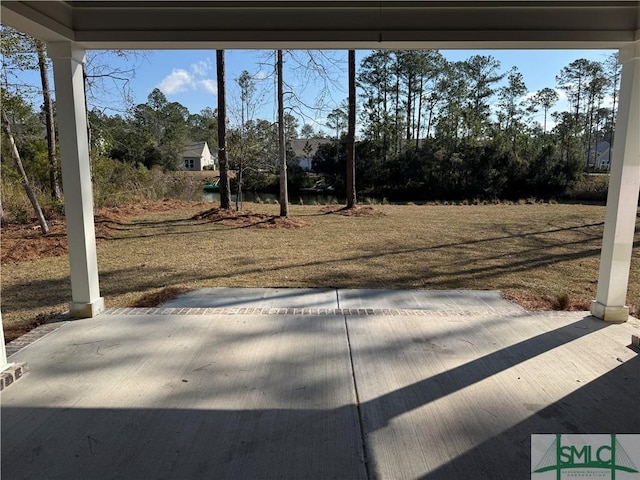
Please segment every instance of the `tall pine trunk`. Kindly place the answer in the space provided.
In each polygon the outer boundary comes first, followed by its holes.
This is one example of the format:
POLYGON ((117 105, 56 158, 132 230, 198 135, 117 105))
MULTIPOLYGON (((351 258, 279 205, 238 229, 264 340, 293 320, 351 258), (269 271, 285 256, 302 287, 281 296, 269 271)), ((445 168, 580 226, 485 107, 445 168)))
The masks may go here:
POLYGON ((23 181, 23 185, 26 193, 33 207, 40 225, 43 234, 48 234, 49 228, 35 194, 30 184, 12 133, 11 131, 10 124, 5 112, 3 110, 2 115, 2 121, 3 127, 10 145, 12 156, 23 181))
POLYGON ((400 154, 401 148, 401 135, 399 122, 400 110, 400 106, 399 102, 400 96, 400 77, 401 73, 399 63, 400 60, 396 51, 396 59, 395 72, 396 76, 395 93, 395 114, 394 133, 394 137, 396 152, 395 150, 396 157, 400 154))
POLYGON ((417 150, 419 147, 421 122, 423 103, 424 75, 422 75, 420 79, 419 95, 418 99, 417 116, 417 122, 416 133, 415 137, 416 141, 415 145, 417 150))
POLYGON ((347 208, 354 208, 356 204, 355 165, 355 134, 356 112, 356 71, 355 50, 348 50, 348 71, 349 81, 348 116, 347 149, 347 170, 346 174, 347 184, 347 208))
POLYGON ((280 216, 286 218, 289 214, 287 176, 286 151, 285 142, 284 108, 283 77, 283 54, 282 50, 277 50, 277 86, 278 108, 278 136, 279 158, 280 202, 280 216))
POLYGON ((412 120, 413 82, 411 72, 408 72, 407 81, 407 104, 406 123, 407 121, 406 130, 406 134, 407 146, 411 137, 412 120))
POLYGON ((547 117, 548 111, 549 109, 545 106, 544 108, 543 106, 544 112, 544 120, 543 133, 546 134, 547 126, 547 117))
POLYGON ((612 151, 614 139, 614 132, 616 121, 616 112, 618 88, 618 76, 614 74, 613 87, 612 98, 611 117, 611 121, 609 141, 608 160, 608 168, 611 169, 612 151))
POLYGON ((46 124, 49 171, 49 175, 50 191, 52 199, 60 201, 62 197, 58 174, 58 164, 56 154, 56 144, 53 105, 49 80, 48 65, 46 55, 45 43, 39 39, 35 41, 43 94, 44 109, 46 124))
POLYGON ((388 57, 389 56, 385 55, 384 59, 384 66, 383 70, 384 80, 383 91, 384 95, 383 100, 383 123, 382 121, 383 129, 383 161, 386 165, 388 158, 389 143, 388 136, 388 67, 387 69, 388 63, 388 57))
POLYGON ((219 183, 220 189, 220 209, 231 209, 230 186, 226 149, 226 96, 225 75, 224 50, 216 50, 217 81, 218 87, 218 157, 220 173, 220 179, 219 183))

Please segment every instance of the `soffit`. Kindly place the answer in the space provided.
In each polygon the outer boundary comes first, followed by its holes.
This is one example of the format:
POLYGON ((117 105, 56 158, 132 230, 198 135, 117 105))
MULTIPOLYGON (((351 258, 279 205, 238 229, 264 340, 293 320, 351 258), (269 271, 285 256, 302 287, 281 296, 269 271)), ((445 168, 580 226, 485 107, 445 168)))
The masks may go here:
POLYGON ((2 22, 49 41, 72 40, 87 48, 435 48, 467 48, 471 47, 512 48, 614 48, 639 39, 640 0, 530 1, 299 1, 73 1, 5 1, 1 2, 2 22))

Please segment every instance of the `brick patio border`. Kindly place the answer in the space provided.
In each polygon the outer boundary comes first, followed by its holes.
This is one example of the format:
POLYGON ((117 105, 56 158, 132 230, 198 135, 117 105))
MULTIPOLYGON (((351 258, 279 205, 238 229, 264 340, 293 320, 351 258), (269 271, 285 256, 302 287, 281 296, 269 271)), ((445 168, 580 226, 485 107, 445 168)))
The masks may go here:
POLYGON ((69 321, 61 320, 55 320, 48 324, 41 325, 21 336, 6 344, 6 353, 8 358, 23 348, 35 342, 46 335, 56 330, 66 324, 69 321))
POLYGON ((110 315, 245 315, 316 315, 320 316, 333 315, 358 315, 362 316, 373 315, 412 316, 489 316, 493 315, 510 316, 522 314, 526 311, 518 307, 501 309, 435 310, 403 309, 337 308, 283 308, 273 307, 253 308, 249 307, 237 308, 191 308, 183 307, 169 308, 160 307, 156 308, 108 308, 101 314, 110 315))

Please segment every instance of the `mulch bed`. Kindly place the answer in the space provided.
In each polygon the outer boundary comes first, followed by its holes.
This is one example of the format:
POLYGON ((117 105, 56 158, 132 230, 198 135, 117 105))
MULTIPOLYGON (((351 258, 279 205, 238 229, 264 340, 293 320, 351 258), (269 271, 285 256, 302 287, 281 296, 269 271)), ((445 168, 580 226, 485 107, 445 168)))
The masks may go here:
POLYGON ((145 307, 149 308, 156 307, 164 303, 192 290, 192 289, 184 287, 176 287, 170 286, 146 294, 139 298, 130 305, 131 307, 140 308, 145 307))
POLYGON ((321 209, 321 212, 328 214, 336 214, 344 216, 353 216, 357 217, 364 216, 372 216, 376 217, 385 216, 385 214, 381 211, 377 210, 372 206, 357 206, 350 208, 342 206, 328 206, 321 209))
POLYGON ((583 298, 573 298, 561 296, 556 296, 536 294, 531 292, 525 292, 517 290, 507 290, 502 292, 503 297, 521 306, 526 310, 531 311, 549 310, 558 311, 585 311, 590 309, 590 302, 587 297, 583 298))
POLYGON ((30 261, 45 257, 54 256, 61 256, 67 254, 67 246, 66 227, 63 219, 60 218, 56 219, 48 220, 49 232, 47 235, 43 235, 38 224, 11 224, 2 226, 0 261, 3 264, 30 261))
POLYGON ((283 217, 253 212, 249 210, 244 210, 238 211, 231 209, 213 208, 193 216, 192 220, 204 220, 238 228, 280 228, 291 229, 308 227, 314 224, 310 219, 296 217, 283 217))

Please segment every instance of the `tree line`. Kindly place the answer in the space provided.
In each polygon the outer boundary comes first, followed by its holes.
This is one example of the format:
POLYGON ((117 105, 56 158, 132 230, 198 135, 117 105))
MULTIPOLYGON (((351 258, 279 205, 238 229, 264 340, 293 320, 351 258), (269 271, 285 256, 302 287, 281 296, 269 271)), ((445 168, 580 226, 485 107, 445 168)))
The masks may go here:
MULTIPOLYGON (((357 77, 360 94, 360 114, 361 140, 357 146, 357 190, 397 200, 551 197, 559 195, 585 171, 607 170, 611 158, 611 149, 598 150, 598 146, 613 144, 620 71, 616 55, 611 55, 602 62, 584 59, 574 60, 557 74, 555 88, 548 87, 530 94, 520 72, 514 67, 504 72, 499 62, 491 56, 475 55, 463 61, 450 62, 437 50, 391 51, 380 50, 372 52, 361 61, 357 77), (553 110, 560 100, 559 91, 568 99, 568 109, 564 111, 553 110)), ((338 107, 329 114, 328 126, 336 130, 334 143, 322 147, 315 158, 314 169, 330 176, 333 183, 339 186, 346 180, 343 136, 346 113, 338 107)))

